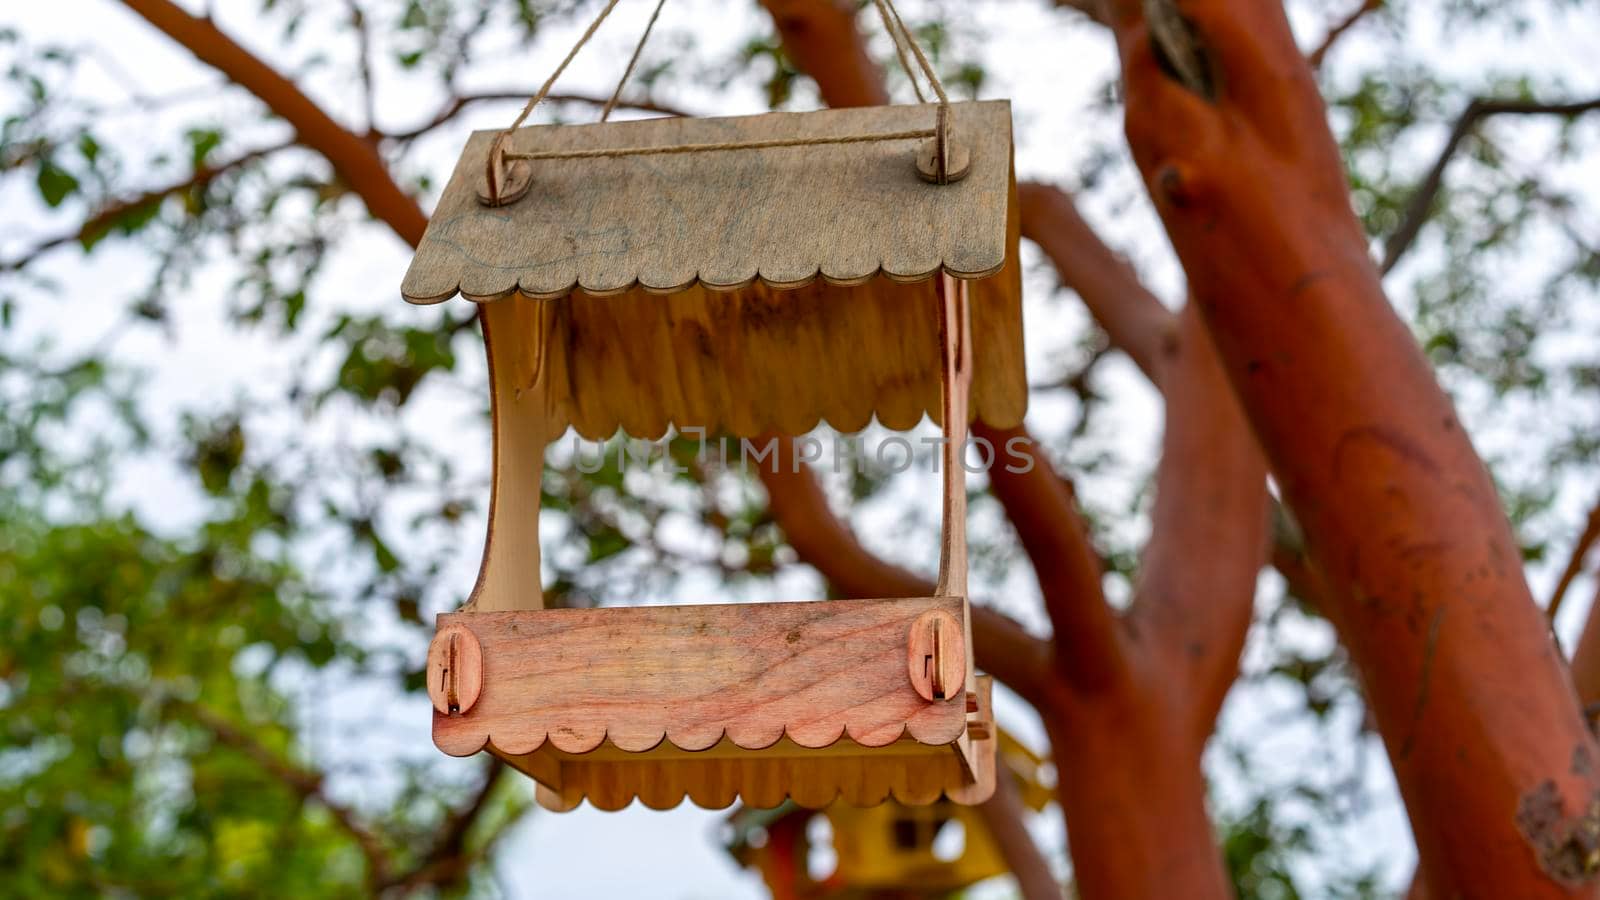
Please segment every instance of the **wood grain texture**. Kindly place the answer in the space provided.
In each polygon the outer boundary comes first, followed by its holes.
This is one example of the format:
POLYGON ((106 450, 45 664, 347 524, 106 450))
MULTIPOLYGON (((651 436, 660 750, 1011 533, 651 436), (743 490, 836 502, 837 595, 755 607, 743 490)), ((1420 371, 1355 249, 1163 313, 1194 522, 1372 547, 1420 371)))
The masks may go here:
POLYGON ((968 430, 973 358, 968 293, 966 283, 942 273, 939 282, 940 414, 937 420, 942 422, 945 442, 941 448, 942 520, 940 565, 935 591, 937 595, 966 596, 968 569, 966 523, 967 516, 964 453, 968 430))
POLYGON ((965 700, 923 701, 910 683, 906 669, 906 644, 912 621, 931 608, 959 616, 962 598, 906 598, 857 601, 574 609, 442 615, 439 626, 464 625, 474 632, 483 648, 484 684, 477 705, 465 716, 434 715, 434 742, 447 753, 466 756, 488 746, 513 757, 536 751, 547 742, 567 753, 588 753, 607 740, 629 753, 649 750, 666 741, 686 750, 704 750, 725 737, 745 750, 769 747, 786 735, 802 747, 823 748, 847 736, 863 746, 884 746, 905 737, 927 744, 951 744, 964 731, 965 700))
MULTIPOLYGON (((904 296, 907 286, 881 280, 843 291, 818 284, 783 293, 758 285, 738 295, 715 294, 696 288, 665 298, 587 300, 581 295, 548 302, 502 301, 481 307, 490 367, 495 445, 494 486, 485 556, 470 604, 478 611, 539 608, 538 481, 545 443, 571 425, 593 441, 611 437, 619 427, 636 436, 660 437, 673 424, 743 435, 808 432, 824 418, 846 431, 861 429, 875 417, 888 428, 909 429, 925 414, 943 424, 946 398, 957 410, 989 400, 985 421, 1021 420, 1027 402, 1021 343, 1020 295, 1010 294, 1004 302, 1014 315, 992 315, 986 331, 969 295, 996 278, 970 287, 967 304, 945 311, 937 294, 904 296), (949 377, 964 386, 978 371, 971 399, 942 391, 940 374, 948 358, 949 377), (967 312, 970 340, 960 340, 958 308, 967 312)), ((941 539, 941 593, 962 594, 965 583, 965 474, 955 453, 966 433, 960 427, 945 450, 946 527, 941 539)), ((941 276, 957 302, 966 282, 941 276)))
MULTIPOLYGON (((567 754, 548 743, 530 754, 496 754, 537 781, 539 804, 553 811, 568 811, 587 800, 598 809, 618 811, 636 800, 653 809, 671 809, 687 799, 703 808, 720 809, 739 801, 753 807, 772 808, 789 799, 808 808, 821 808, 839 799, 855 806, 873 806, 892 798, 906 805, 926 805, 945 797, 964 805, 980 804, 993 793, 997 737, 974 742, 980 765, 975 781, 952 745, 927 745, 908 738, 880 747, 865 747, 845 738, 824 748, 808 749, 785 737, 767 749, 747 750, 726 739, 703 751, 686 751, 666 742, 646 752, 628 753, 607 742, 588 754, 567 754)), ((981 710, 971 717, 995 734, 990 703, 992 681, 981 675, 975 684, 981 710)))
POLYGON ((489 523, 478 579, 469 598, 469 607, 483 611, 542 608, 541 554, 538 527, 541 498, 541 479, 547 442, 561 431, 551 424, 549 372, 541 354, 516 352, 530 335, 535 346, 544 346, 554 310, 538 307, 522 309, 509 304, 485 306, 480 312, 488 356, 493 436, 493 460, 489 523), (496 352, 507 345, 513 350, 496 352))
MULTIPOLYGON (((437 302, 460 292, 475 300, 493 300, 520 292, 531 297, 552 299, 580 289, 595 295, 619 293, 637 284, 654 292, 679 292, 697 281, 715 289, 737 289, 759 279, 774 287, 795 287, 821 276, 834 284, 858 284, 881 273, 895 279, 924 280, 943 269, 961 277, 980 278, 999 273, 1009 253, 1005 238, 1012 149, 1009 101, 954 103, 953 124, 973 156, 970 174, 953 185, 928 185, 914 168, 916 140, 701 152, 686 154, 532 161, 532 187, 526 197, 504 208, 484 208, 476 197, 494 131, 472 133, 439 202, 401 289, 411 302, 437 302)), ((639 148, 754 140, 858 135, 932 128, 937 114, 932 104, 714 118, 663 118, 616 123, 525 127, 509 136, 510 152, 639 148)))
POLYGON ((964 805, 973 805, 988 801, 995 789, 998 730, 995 724, 992 700, 993 681, 989 675, 975 676, 970 682, 975 687, 971 692, 977 702, 977 709, 968 714, 967 726, 956 746, 959 751, 958 759, 963 768, 965 776, 959 786, 947 788, 946 794, 951 800, 964 805))
MULTIPOLYGON (((781 292, 759 284, 730 295, 693 288, 664 298, 637 291, 601 300, 579 294, 553 301, 532 302, 519 298, 484 305, 493 365, 522 374, 494 388, 507 406, 524 401, 536 373, 546 380, 543 428, 553 437, 571 426, 587 440, 605 440, 621 429, 632 436, 655 440, 673 425, 750 438, 769 431, 802 435, 824 421, 843 432, 857 432, 874 421, 894 430, 910 430, 925 416, 940 423, 940 313, 933 281, 907 285, 879 279, 857 287, 835 288, 820 283, 781 292)), ((1010 262, 1003 277, 971 284, 972 411, 995 428, 1019 424, 1026 412, 1027 386, 1023 362, 1020 283, 1010 262)))

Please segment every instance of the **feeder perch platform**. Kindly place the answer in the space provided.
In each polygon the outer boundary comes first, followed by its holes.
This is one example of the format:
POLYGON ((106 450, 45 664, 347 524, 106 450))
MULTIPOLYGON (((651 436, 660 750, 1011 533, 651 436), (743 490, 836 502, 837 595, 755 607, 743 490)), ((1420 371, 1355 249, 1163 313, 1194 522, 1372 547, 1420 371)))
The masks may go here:
MULTIPOLYGON (((621 809, 634 799, 661 810, 688 798, 704 808, 723 808, 738 799, 754 807, 774 807, 788 797, 803 806, 822 807, 841 797, 853 805, 874 805, 892 797, 906 804, 929 804, 945 794, 974 803, 992 790, 994 744, 987 675, 931 702, 919 695, 908 670, 920 673, 935 661, 908 658, 909 636, 931 610, 955 618, 961 611, 959 598, 905 598, 735 605, 667 606, 452 614, 441 617, 436 648, 452 639, 481 644, 482 672, 465 674, 477 701, 451 715, 445 702, 452 676, 443 653, 427 672, 436 703, 435 743, 448 754, 469 755, 486 749, 538 780, 540 803, 554 809, 569 809, 585 797, 601 809, 621 809)), ((958 672, 966 668, 959 634, 942 661, 958 672)))

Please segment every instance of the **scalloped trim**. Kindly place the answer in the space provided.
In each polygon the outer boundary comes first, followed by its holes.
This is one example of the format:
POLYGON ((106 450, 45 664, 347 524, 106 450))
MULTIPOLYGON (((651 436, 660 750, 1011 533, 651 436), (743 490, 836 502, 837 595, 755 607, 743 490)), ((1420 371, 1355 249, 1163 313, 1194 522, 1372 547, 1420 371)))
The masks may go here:
MULTIPOLYGON (((841 800, 856 807, 874 806, 891 798, 905 805, 926 805, 945 797, 958 804, 971 805, 989 799, 995 786, 998 739, 992 712, 992 679, 980 675, 976 684, 979 706, 977 720, 987 725, 989 736, 970 745, 971 775, 977 780, 969 781, 957 744, 929 748, 934 752, 884 753, 880 751, 836 756, 796 755, 717 757, 618 758, 614 756, 565 758, 544 756, 542 767, 550 767, 565 789, 560 790, 538 783, 539 804, 553 811, 570 811, 586 801, 603 811, 620 810, 636 803, 654 810, 673 809, 687 800, 704 809, 721 809, 737 802, 768 809, 789 800, 808 808, 820 808, 841 800)), ((531 765, 525 770, 531 773, 541 767, 531 765)))
MULTIPOLYGON (((788 755, 735 757, 676 757, 642 758, 541 756, 544 766, 558 766, 562 790, 540 783, 541 805, 556 811, 572 810, 586 801, 601 811, 617 811, 635 803, 657 810, 672 809, 687 800, 704 809, 724 809, 736 801, 768 809, 788 800, 809 808, 819 808, 841 799, 855 806, 873 806, 891 798, 909 805, 925 805, 945 796, 957 802, 970 801, 974 785, 965 781, 955 744, 928 746, 932 752, 865 752, 835 756, 788 755)), ((517 764, 516 756, 492 747, 496 754, 517 764)))
MULTIPOLYGON (((873 408, 864 418, 853 411, 830 413, 809 409, 782 416, 771 414, 754 419, 754 427, 739 431, 725 416, 706 417, 694 420, 694 428, 703 429, 712 442, 719 435, 750 438, 757 449, 762 445, 753 438, 774 433, 786 435, 806 435, 824 425, 841 435, 857 435, 874 426, 893 432, 912 432, 926 424, 935 429, 942 427, 935 417, 939 411, 937 407, 922 406, 912 411, 915 415, 902 419, 873 408)), ((566 429, 571 428, 578 438, 591 444, 601 445, 619 435, 639 441, 661 441, 668 436, 677 423, 671 419, 663 429, 636 433, 614 418, 604 419, 604 424, 597 426, 591 420, 573 421, 568 416, 552 417, 546 420, 561 436, 557 439, 570 442, 566 429)), ((980 422, 995 430, 1004 430, 1021 426, 1026 410, 1003 409, 999 411, 981 408, 975 400, 971 405, 968 426, 980 422)), ((584 447, 586 460, 596 452, 595 448, 584 447)), ((729 449, 730 457, 736 457, 738 449, 736 444, 729 449)))
MULTIPOLYGON (((468 735, 457 731, 443 741, 435 729, 435 743, 441 751, 451 756, 467 757, 487 749, 509 756, 522 756, 536 753, 548 744, 557 751, 577 756, 591 753, 607 744, 622 752, 644 756, 665 746, 684 752, 695 753, 709 750, 726 740, 741 750, 760 751, 771 749, 786 737, 800 748, 820 751, 844 740, 866 749, 882 749, 907 738, 921 746, 935 747, 953 744, 966 729, 965 719, 957 718, 953 729, 916 728, 917 723, 902 723, 899 731, 886 738, 870 733, 864 737, 856 735, 853 723, 847 722, 827 730, 834 732, 831 738, 819 739, 804 727, 797 729, 787 724, 771 737, 732 734, 726 726, 719 728, 713 740, 678 739, 665 730, 651 741, 635 740, 619 743, 611 738, 607 728, 597 734, 556 734, 547 729, 541 737, 528 743, 500 743, 488 732, 468 735), (465 737, 459 741, 450 738, 465 737)), ((435 719, 448 718, 435 710, 435 719)))
POLYGON ((872 270, 857 274, 836 274, 818 270, 803 279, 780 279, 758 270, 742 280, 730 283, 719 282, 705 278, 698 272, 682 283, 667 285, 651 284, 638 277, 624 286, 585 284, 582 277, 575 277, 564 287, 552 289, 524 285, 524 276, 517 276, 508 284, 466 291, 458 278, 453 286, 424 293, 414 293, 408 290, 409 274, 400 292, 407 303, 424 306, 438 304, 459 295, 471 302, 481 304, 517 296, 536 301, 558 300, 580 290, 591 298, 601 299, 622 295, 638 287, 646 293, 665 296, 686 291, 698 285, 711 292, 730 293, 746 289, 758 281, 767 287, 776 290, 794 290, 809 286, 819 279, 832 286, 851 287, 862 285, 878 277, 905 284, 927 281, 944 271, 957 278, 972 281, 993 277, 1005 268, 1003 257, 1000 262, 982 271, 964 272, 949 269, 941 258, 930 270, 911 273, 897 273, 887 270, 882 263, 872 270))
POLYGON ((943 796, 963 805, 983 802, 993 793, 999 741, 993 718, 991 677, 979 674, 975 683, 978 705, 974 719, 963 718, 963 734, 971 722, 983 723, 989 735, 968 745, 957 742, 903 747, 897 751, 882 747, 841 748, 836 754, 820 753, 793 743, 775 752, 730 753, 726 744, 717 751, 621 753, 613 744, 592 755, 559 754, 548 741, 543 753, 517 754, 488 742, 487 749, 536 779, 540 805, 557 812, 574 809, 586 800, 598 810, 614 811, 637 803, 655 810, 673 809, 687 800, 705 809, 723 809, 738 801, 754 807, 772 807, 788 800, 809 808, 821 808, 840 799, 854 806, 873 806, 891 798, 906 805, 929 804, 943 796))

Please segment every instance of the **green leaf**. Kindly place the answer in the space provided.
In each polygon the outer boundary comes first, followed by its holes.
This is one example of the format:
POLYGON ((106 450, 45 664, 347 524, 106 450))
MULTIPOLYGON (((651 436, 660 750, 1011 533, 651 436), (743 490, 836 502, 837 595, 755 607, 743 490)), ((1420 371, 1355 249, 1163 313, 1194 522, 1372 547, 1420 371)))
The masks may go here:
POLYGON ((223 139, 222 133, 215 129, 191 129, 187 134, 191 149, 191 163, 195 169, 201 168, 214 150, 219 147, 223 139))
POLYGON ((92 165, 98 158, 100 150, 100 145, 92 135, 87 132, 79 136, 78 147, 80 152, 86 161, 92 165))
POLYGON ((37 179, 37 186, 44 202, 52 208, 59 207, 64 200, 80 188, 80 183, 75 176, 48 160, 41 164, 37 179))

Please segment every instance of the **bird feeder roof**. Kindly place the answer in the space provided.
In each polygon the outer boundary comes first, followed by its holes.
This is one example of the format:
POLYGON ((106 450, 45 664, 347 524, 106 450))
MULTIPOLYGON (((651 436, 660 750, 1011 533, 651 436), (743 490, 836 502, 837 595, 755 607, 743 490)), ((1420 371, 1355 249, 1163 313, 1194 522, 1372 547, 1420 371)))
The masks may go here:
MULTIPOLYGON (((496 300, 516 292, 538 299, 563 297, 576 290, 603 297, 637 285, 653 293, 674 293, 699 283, 713 290, 734 290, 759 279, 772 288, 793 288, 821 277, 834 284, 859 284, 881 273, 895 280, 926 280, 942 270, 966 279, 998 274, 1008 258, 1007 213, 1012 156, 1009 101, 953 103, 951 114, 956 137, 971 150, 971 172, 958 183, 933 187, 920 179, 912 162, 918 141, 876 141, 668 154, 533 160, 531 191, 505 207, 485 207, 477 199, 494 130, 473 133, 403 280, 402 293, 412 303, 434 303, 460 293, 474 301, 496 300)), ((616 123, 525 127, 511 134, 509 152, 620 149, 869 135, 930 128, 935 117, 933 105, 841 109, 725 118, 661 118, 616 123)))
MULTIPOLYGON (((893 430, 911 429, 926 414, 938 422, 940 391, 937 279, 941 271, 968 281, 973 345, 972 415, 998 428, 1020 424, 1028 401, 1022 350, 1020 267, 1009 102, 952 103, 953 140, 971 155, 966 177, 944 186, 923 182, 914 163, 920 139, 899 139, 649 154, 525 160, 531 187, 503 207, 484 206, 479 197, 494 131, 473 133, 444 191, 401 288, 410 303, 437 303, 458 294, 494 308, 488 335, 491 364, 548 382, 549 425, 601 440, 621 429, 637 437, 657 438, 673 424, 750 437, 768 430, 802 434, 823 421, 850 433, 876 420, 893 430)), ((667 118, 589 125, 536 126, 517 130, 507 139, 509 153, 629 149, 924 132, 935 126, 936 107, 926 105, 828 110, 713 119, 667 118)))

